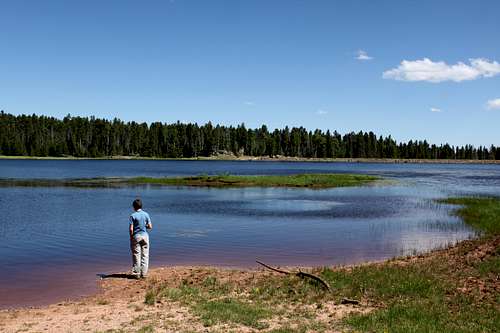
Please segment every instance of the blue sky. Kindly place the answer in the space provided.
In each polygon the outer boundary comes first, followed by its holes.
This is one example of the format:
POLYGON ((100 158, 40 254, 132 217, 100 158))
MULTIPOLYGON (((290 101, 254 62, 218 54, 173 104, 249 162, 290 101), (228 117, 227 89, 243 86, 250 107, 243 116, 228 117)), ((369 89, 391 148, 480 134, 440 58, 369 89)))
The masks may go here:
POLYGON ((343 132, 364 130, 394 137, 398 140, 427 139, 434 143, 500 145, 500 1, 290 1, 248 0, 206 1, 182 0, 148 1, 0 1, 0 108, 12 114, 33 113, 62 117, 67 114, 144 121, 216 123, 235 125, 243 122, 251 128, 266 124, 271 128, 290 126, 336 130, 343 132))

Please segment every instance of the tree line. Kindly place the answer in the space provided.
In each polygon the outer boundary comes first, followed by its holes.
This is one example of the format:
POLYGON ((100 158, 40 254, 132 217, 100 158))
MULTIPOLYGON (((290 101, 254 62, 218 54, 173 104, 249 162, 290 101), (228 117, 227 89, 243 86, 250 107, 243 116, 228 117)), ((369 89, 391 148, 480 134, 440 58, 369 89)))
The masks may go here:
POLYGON ((353 132, 342 135, 336 131, 308 130, 302 127, 297 127, 269 130, 265 125, 254 129, 246 128, 244 124, 233 126, 214 125, 210 122, 203 125, 192 123, 166 123, 156 122, 150 123, 124 122, 118 119, 109 120, 92 117, 73 117, 69 115, 61 119, 52 117, 33 115, 14 115, 0 111, 0 155, 17 156, 59 157, 64 156, 86 157, 129 156, 172 158, 206 157, 221 154, 274 157, 279 156, 310 158, 376 158, 500 160, 500 147, 475 147, 471 145, 457 146, 431 144, 424 140, 413 140, 398 143, 390 136, 377 136, 372 132, 353 132))

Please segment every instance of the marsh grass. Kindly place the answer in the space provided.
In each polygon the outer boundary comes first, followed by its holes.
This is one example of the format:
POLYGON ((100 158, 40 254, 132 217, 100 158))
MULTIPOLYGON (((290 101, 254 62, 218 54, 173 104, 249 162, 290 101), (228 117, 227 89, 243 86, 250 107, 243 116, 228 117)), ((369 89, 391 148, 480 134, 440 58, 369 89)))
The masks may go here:
POLYGON ((450 198, 439 201, 442 203, 462 206, 456 210, 455 214, 460 217, 468 224, 482 231, 487 235, 496 235, 500 234, 500 198, 476 198, 467 197, 463 198, 450 198))
POLYGON ((280 175, 250 176, 223 174, 215 176, 202 175, 190 177, 166 178, 162 178, 140 177, 127 179, 126 182, 133 184, 150 184, 180 186, 199 186, 222 187, 253 187, 308 187, 317 188, 340 187, 365 185, 374 182, 380 178, 368 175, 346 174, 312 174, 280 175))
POLYGON ((286 175, 269 175, 253 176, 231 175, 225 173, 220 175, 210 176, 205 174, 203 175, 187 177, 167 177, 161 178, 143 177, 123 178, 119 177, 99 178, 65 179, 0 179, 0 185, 5 186, 32 187, 77 187, 81 188, 96 187, 119 187, 143 185, 178 186, 221 187, 285 187, 328 188, 366 185, 377 181, 382 182, 381 178, 375 176, 352 174, 308 174, 286 175))

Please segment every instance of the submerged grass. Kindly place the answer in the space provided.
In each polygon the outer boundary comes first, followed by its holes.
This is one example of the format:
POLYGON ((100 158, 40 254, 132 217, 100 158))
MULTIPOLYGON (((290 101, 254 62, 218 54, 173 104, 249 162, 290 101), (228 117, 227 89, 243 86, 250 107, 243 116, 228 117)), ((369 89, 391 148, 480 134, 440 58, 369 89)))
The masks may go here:
POLYGON ((455 214, 463 218, 466 223, 489 235, 495 235, 500 234, 500 209, 499 198, 477 198, 466 197, 462 198, 452 198, 441 200, 442 203, 444 203, 463 206, 455 211, 455 214))

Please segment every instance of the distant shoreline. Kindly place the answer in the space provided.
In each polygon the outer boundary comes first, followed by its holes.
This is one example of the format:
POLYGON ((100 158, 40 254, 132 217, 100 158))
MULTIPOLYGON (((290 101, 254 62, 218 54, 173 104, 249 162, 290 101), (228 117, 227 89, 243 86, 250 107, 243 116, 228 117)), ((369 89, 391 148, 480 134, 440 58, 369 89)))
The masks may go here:
POLYGON ((247 156, 234 156, 228 155, 208 157, 176 158, 143 157, 141 156, 111 156, 91 158, 89 157, 75 157, 71 156, 57 157, 20 156, 8 156, 0 155, 0 160, 149 160, 182 161, 238 161, 247 162, 251 161, 264 162, 307 162, 330 163, 369 163, 392 164, 500 164, 500 160, 474 160, 452 159, 408 159, 368 158, 313 158, 291 157, 281 156, 277 157, 259 156, 261 157, 247 156))

